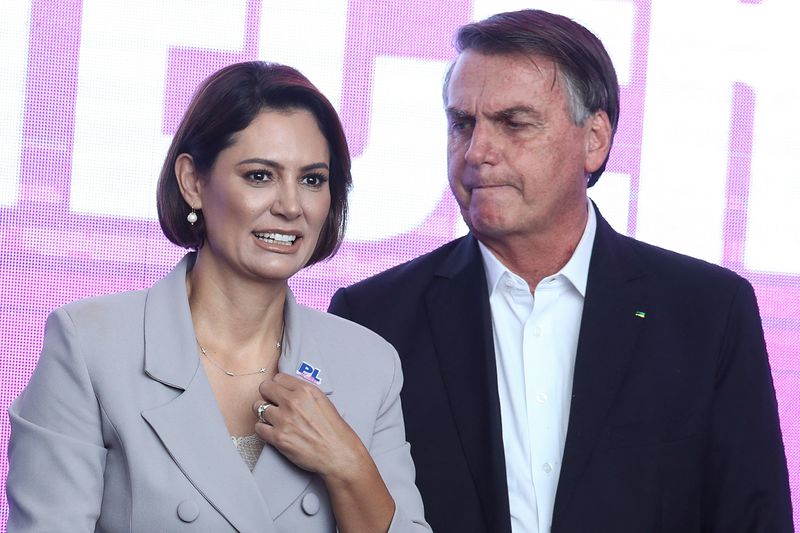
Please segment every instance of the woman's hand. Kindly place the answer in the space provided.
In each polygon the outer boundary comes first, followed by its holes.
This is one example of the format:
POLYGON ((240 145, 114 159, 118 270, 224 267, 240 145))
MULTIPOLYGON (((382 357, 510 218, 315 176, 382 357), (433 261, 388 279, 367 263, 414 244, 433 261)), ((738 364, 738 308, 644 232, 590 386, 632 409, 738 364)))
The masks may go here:
POLYGON ((274 447, 300 468, 318 473, 326 481, 330 478, 343 482, 359 474, 359 470, 373 466, 371 457, 358 436, 343 419, 325 394, 316 386, 286 374, 279 374, 261 383, 259 390, 264 400, 255 403, 253 409, 258 415, 258 408, 265 403, 272 404, 263 411, 261 418, 268 423, 257 422, 255 429, 260 438, 274 447))
POLYGON ((317 387, 289 375, 280 373, 261 383, 259 389, 264 401, 255 402, 253 410, 260 419, 254 429, 261 439, 274 447, 297 466, 320 475, 327 487, 339 531, 343 533, 356 532, 386 532, 394 513, 394 503, 368 451, 352 428, 345 422, 327 396, 317 387))

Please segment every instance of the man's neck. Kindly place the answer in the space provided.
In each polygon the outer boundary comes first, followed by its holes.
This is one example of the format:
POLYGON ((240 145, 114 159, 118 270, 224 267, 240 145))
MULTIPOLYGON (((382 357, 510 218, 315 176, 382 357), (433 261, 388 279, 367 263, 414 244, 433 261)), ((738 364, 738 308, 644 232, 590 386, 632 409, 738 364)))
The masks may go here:
POLYGON ((533 232, 525 234, 506 236, 500 239, 476 235, 478 239, 488 248, 503 265, 526 281, 531 291, 534 291, 539 282, 546 277, 556 273, 564 267, 573 255, 583 235, 588 219, 588 214, 568 225, 561 224, 557 231, 550 231, 545 233, 533 232))

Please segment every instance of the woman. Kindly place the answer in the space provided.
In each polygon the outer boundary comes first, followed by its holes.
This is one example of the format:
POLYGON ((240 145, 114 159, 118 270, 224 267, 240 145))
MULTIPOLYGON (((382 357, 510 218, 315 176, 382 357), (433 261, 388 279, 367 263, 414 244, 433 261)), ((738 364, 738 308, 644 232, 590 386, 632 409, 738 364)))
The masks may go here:
POLYGON ((399 397, 402 379, 397 355, 385 341, 356 325, 296 304, 286 281, 301 268, 331 256, 341 242, 347 209, 346 194, 350 184, 350 161, 342 128, 332 106, 307 79, 290 67, 258 62, 230 65, 209 78, 198 90, 172 142, 157 187, 159 219, 166 236, 174 243, 194 250, 151 289, 78 301, 55 311, 48 320, 41 358, 28 387, 10 408, 9 533, 17 531, 210 531, 308 532, 427 531, 404 430, 399 397))

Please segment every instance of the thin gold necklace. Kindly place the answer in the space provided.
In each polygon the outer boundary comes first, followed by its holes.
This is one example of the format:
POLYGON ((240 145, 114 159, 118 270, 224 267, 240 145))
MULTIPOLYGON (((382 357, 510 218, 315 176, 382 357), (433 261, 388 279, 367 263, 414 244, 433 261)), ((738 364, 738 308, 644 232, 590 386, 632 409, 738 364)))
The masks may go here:
MULTIPOLYGON (((262 367, 258 370, 246 372, 236 372, 228 370, 221 366, 208 352, 202 345, 196 336, 196 341, 202 355, 207 358, 210 363, 225 374, 231 377, 239 377, 260 374, 264 374, 268 371, 267 367, 262 367)), ((280 357, 282 343, 279 341, 275 343, 275 347, 280 357)), ((281 336, 283 338, 283 330, 281 336)))

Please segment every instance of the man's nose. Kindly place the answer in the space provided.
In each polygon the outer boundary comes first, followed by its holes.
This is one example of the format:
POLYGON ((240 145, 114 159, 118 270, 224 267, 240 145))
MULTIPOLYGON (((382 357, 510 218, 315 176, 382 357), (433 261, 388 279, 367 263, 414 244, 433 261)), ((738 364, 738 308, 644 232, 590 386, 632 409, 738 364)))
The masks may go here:
POLYGON ((464 156, 467 163, 473 166, 479 166, 485 164, 496 164, 499 160, 499 143, 494 130, 491 125, 484 122, 478 121, 475 125, 464 156))

